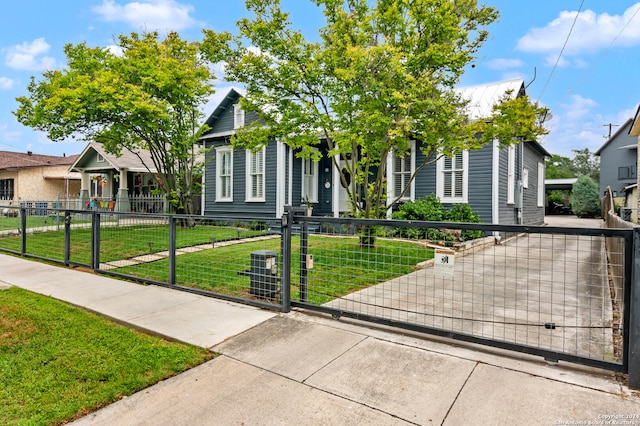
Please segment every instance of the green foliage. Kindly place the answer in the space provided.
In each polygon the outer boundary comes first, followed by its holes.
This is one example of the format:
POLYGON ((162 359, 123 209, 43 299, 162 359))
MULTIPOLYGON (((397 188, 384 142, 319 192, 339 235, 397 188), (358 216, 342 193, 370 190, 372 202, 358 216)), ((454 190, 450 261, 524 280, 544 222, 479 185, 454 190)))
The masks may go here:
MULTIPOLYGON (((452 222, 481 223, 481 219, 471 208, 467 203, 460 203, 452 205, 451 209, 446 212, 445 221, 452 222)), ((483 231, 479 230, 463 230, 459 238, 464 241, 480 238, 483 236, 483 231)))
POLYGON ((601 211, 598 186, 594 180, 587 176, 584 175, 579 177, 573 188, 573 197, 572 208, 574 213, 579 217, 597 217, 600 215, 601 211))
POLYGON ((498 140, 501 146, 507 146, 522 140, 527 141, 536 140, 540 136, 548 133, 548 131, 539 125, 540 118, 548 113, 548 109, 532 103, 527 96, 514 97, 512 93, 506 93, 500 101, 493 106, 493 114, 489 117, 485 117, 469 125, 476 133, 481 135, 480 140, 484 143, 489 143, 494 140, 498 140))
MULTIPOLYGON (((461 203, 452 205, 451 209, 447 210, 435 195, 431 195, 402 204, 398 210, 392 214, 392 218, 399 220, 447 222, 481 223, 479 216, 474 212, 468 204, 461 203)), ((456 240, 455 236, 451 231, 435 228, 400 228, 393 231, 397 235, 409 238, 426 239, 437 241, 440 240, 447 242, 452 242, 456 240)), ((479 230, 463 230, 459 237, 463 241, 479 238, 483 236, 483 232, 479 230)))
POLYGON ((405 220, 438 221, 443 221, 445 217, 445 208, 437 197, 433 194, 426 197, 419 198, 414 201, 402 204, 398 210, 392 214, 392 219, 405 220))
POLYGON ((572 178, 577 176, 577 174, 575 166, 570 158, 561 156, 556 154, 554 154, 550 157, 545 158, 545 179, 551 179, 572 178))
POLYGON ((589 177, 596 182, 599 182, 600 176, 599 158, 587 148, 583 149, 573 149, 572 151, 574 154, 573 163, 577 172, 577 175, 584 175, 589 177))
POLYGON ((200 109, 214 92, 212 82, 214 78, 208 63, 201 55, 199 44, 182 40, 177 33, 170 33, 161 41, 156 31, 142 34, 120 35, 116 42, 120 54, 103 47, 88 47, 85 42, 77 45, 67 44, 64 48, 67 60, 66 69, 45 71, 40 82, 33 77, 28 87, 29 95, 17 98, 19 105, 14 114, 22 124, 44 132, 54 141, 79 136, 87 140, 101 142, 108 153, 118 154, 126 150, 135 152, 142 149, 150 152, 153 162, 145 167, 158 169, 160 188, 178 213, 190 213, 191 205, 190 199, 195 180, 199 176, 197 143, 202 133, 208 129, 201 126, 204 116, 200 109))
POLYGON ((256 148, 266 144, 270 137, 277 137, 305 156, 323 139, 328 143, 330 155, 345 184, 347 173, 351 178, 346 189, 351 202, 353 217, 386 217, 387 205, 394 205, 398 200, 386 200, 386 166, 389 155, 402 156, 410 152, 411 140, 418 140, 424 158, 407 185, 421 169, 434 162, 439 154, 451 155, 466 149, 480 148, 485 141, 476 135, 485 130, 504 144, 513 143, 515 137, 534 139, 540 131, 534 118, 540 109, 531 105, 527 99, 505 101, 496 111, 490 127, 482 119, 471 125, 464 112, 466 103, 454 89, 461 75, 489 35, 485 28, 498 17, 497 11, 474 0, 452 1, 428 0, 382 0, 375 2, 367 0, 314 0, 324 15, 324 26, 319 29, 320 41, 314 42, 305 39, 301 31, 294 29, 278 0, 246 0, 247 9, 253 16, 239 21, 240 36, 228 43, 215 33, 205 31, 203 49, 212 62, 226 59, 226 80, 243 83, 247 96, 240 101, 244 109, 258 112, 266 127, 249 126, 236 134, 232 143, 245 148, 256 148))
POLYGON ((571 201, 572 191, 568 190, 551 190, 547 195, 547 204, 556 203, 561 204, 565 206, 571 206, 571 201))

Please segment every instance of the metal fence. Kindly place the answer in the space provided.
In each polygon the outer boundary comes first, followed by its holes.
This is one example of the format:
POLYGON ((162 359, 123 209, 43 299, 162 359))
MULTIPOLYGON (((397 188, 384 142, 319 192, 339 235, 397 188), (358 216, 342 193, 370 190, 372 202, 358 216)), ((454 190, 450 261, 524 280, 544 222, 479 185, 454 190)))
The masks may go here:
POLYGON ((633 271, 638 259, 637 229, 568 228, 308 217, 297 211, 286 212, 281 221, 270 222, 254 218, 233 218, 48 209, 49 224, 32 224, 33 216, 0 216, 0 250, 87 267, 99 272, 284 311, 293 306, 329 313, 337 318, 348 317, 536 355, 551 361, 567 361, 623 372, 631 369, 640 386, 640 366, 630 361, 630 335, 640 336, 640 325, 631 327, 635 306, 631 304, 633 271), (623 303, 613 303, 619 296, 623 303))
POLYGON ((300 286, 299 297, 292 286, 292 305, 379 323, 542 356, 551 361, 564 360, 620 371, 626 370, 624 343, 625 318, 623 312, 613 312, 610 272, 623 274, 620 278, 628 288, 631 281, 630 263, 626 262, 619 268, 608 268, 604 242, 606 238, 619 240, 622 252, 613 257, 627 260, 632 251, 632 231, 625 229, 591 229, 460 224, 450 223, 382 221, 354 222, 350 220, 300 217, 301 228, 310 230, 307 237, 303 233, 300 254, 300 286), (477 231, 486 237, 463 243, 466 233, 477 231))

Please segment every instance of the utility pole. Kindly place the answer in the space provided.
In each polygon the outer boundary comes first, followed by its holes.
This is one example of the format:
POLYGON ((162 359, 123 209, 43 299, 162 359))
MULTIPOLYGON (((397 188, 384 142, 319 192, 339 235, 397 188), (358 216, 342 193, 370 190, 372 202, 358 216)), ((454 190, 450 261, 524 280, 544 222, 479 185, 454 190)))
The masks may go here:
POLYGON ((608 127, 608 136, 602 136, 606 139, 610 139, 612 134, 612 127, 616 127, 620 125, 610 123, 602 125, 605 127, 608 127))

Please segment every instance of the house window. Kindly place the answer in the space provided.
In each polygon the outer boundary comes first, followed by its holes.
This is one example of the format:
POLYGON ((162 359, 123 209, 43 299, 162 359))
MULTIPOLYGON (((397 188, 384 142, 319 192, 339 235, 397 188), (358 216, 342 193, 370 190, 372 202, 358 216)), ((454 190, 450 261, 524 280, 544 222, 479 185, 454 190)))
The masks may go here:
POLYGON ((14 196, 14 179, 0 179, 0 200, 13 200, 14 196))
POLYGON ((635 179, 637 176, 637 170, 636 166, 631 166, 627 167, 619 167, 618 170, 618 178, 619 180, 628 179, 635 179))
POLYGON ((507 204, 515 204, 515 146, 508 146, 508 162, 507 167, 508 171, 507 180, 507 204))
POLYGON ((105 162, 105 158, 99 153, 96 153, 96 162, 100 163, 105 162))
POLYGON ((523 170, 523 175, 522 179, 523 183, 523 187, 524 189, 528 189, 529 185, 529 170, 525 168, 523 170))
POLYGON ((255 152, 247 150, 246 153, 247 163, 246 168, 247 174, 246 183, 247 181, 246 194, 247 194, 246 201, 257 202, 261 202, 265 201, 265 187, 264 170, 265 148, 263 148, 255 152))
POLYGON ((451 158, 443 156, 437 161, 437 195, 443 203, 467 203, 467 197, 468 163, 468 152, 464 151, 456 154, 451 158))
POLYGON ((545 173, 545 168, 544 163, 538 162, 537 191, 537 207, 544 207, 545 189, 544 181, 545 173))
POLYGON ((308 159, 302 159, 302 199, 312 203, 318 203, 318 162, 308 159))
POLYGON ((216 148, 216 201, 220 202, 233 201, 233 149, 227 146, 225 147, 216 148))
MULTIPOLYGON (((387 178, 391 190, 389 195, 390 201, 396 200, 409 184, 411 177, 415 170, 415 141, 411 141, 410 150, 401 157, 396 156, 393 151, 390 154, 391 158, 390 173, 387 178)), ((400 200, 405 201, 413 200, 414 188, 414 183, 411 181, 411 185, 404 194, 400 200)))
POLYGON ((234 104, 234 129, 237 129, 244 126, 245 124, 245 113, 244 111, 239 104, 234 104))

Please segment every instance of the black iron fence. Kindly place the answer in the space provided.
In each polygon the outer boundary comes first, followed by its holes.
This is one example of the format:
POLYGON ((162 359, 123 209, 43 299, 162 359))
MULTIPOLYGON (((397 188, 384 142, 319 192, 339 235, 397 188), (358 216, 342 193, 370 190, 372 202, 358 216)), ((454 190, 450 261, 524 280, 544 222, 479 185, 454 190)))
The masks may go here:
POLYGON ((348 317, 541 356, 550 362, 567 361, 628 373, 630 385, 640 387, 640 351, 634 352, 634 342, 640 342, 640 312, 633 300, 640 300, 640 291, 632 280, 640 266, 638 229, 541 227, 310 217, 295 209, 286 212, 281 220, 103 212, 66 209, 46 209, 47 223, 34 222, 21 208, 17 217, 11 214, 0 217, 0 250, 88 268, 98 272, 283 311, 292 306, 324 312, 338 317, 348 317))

